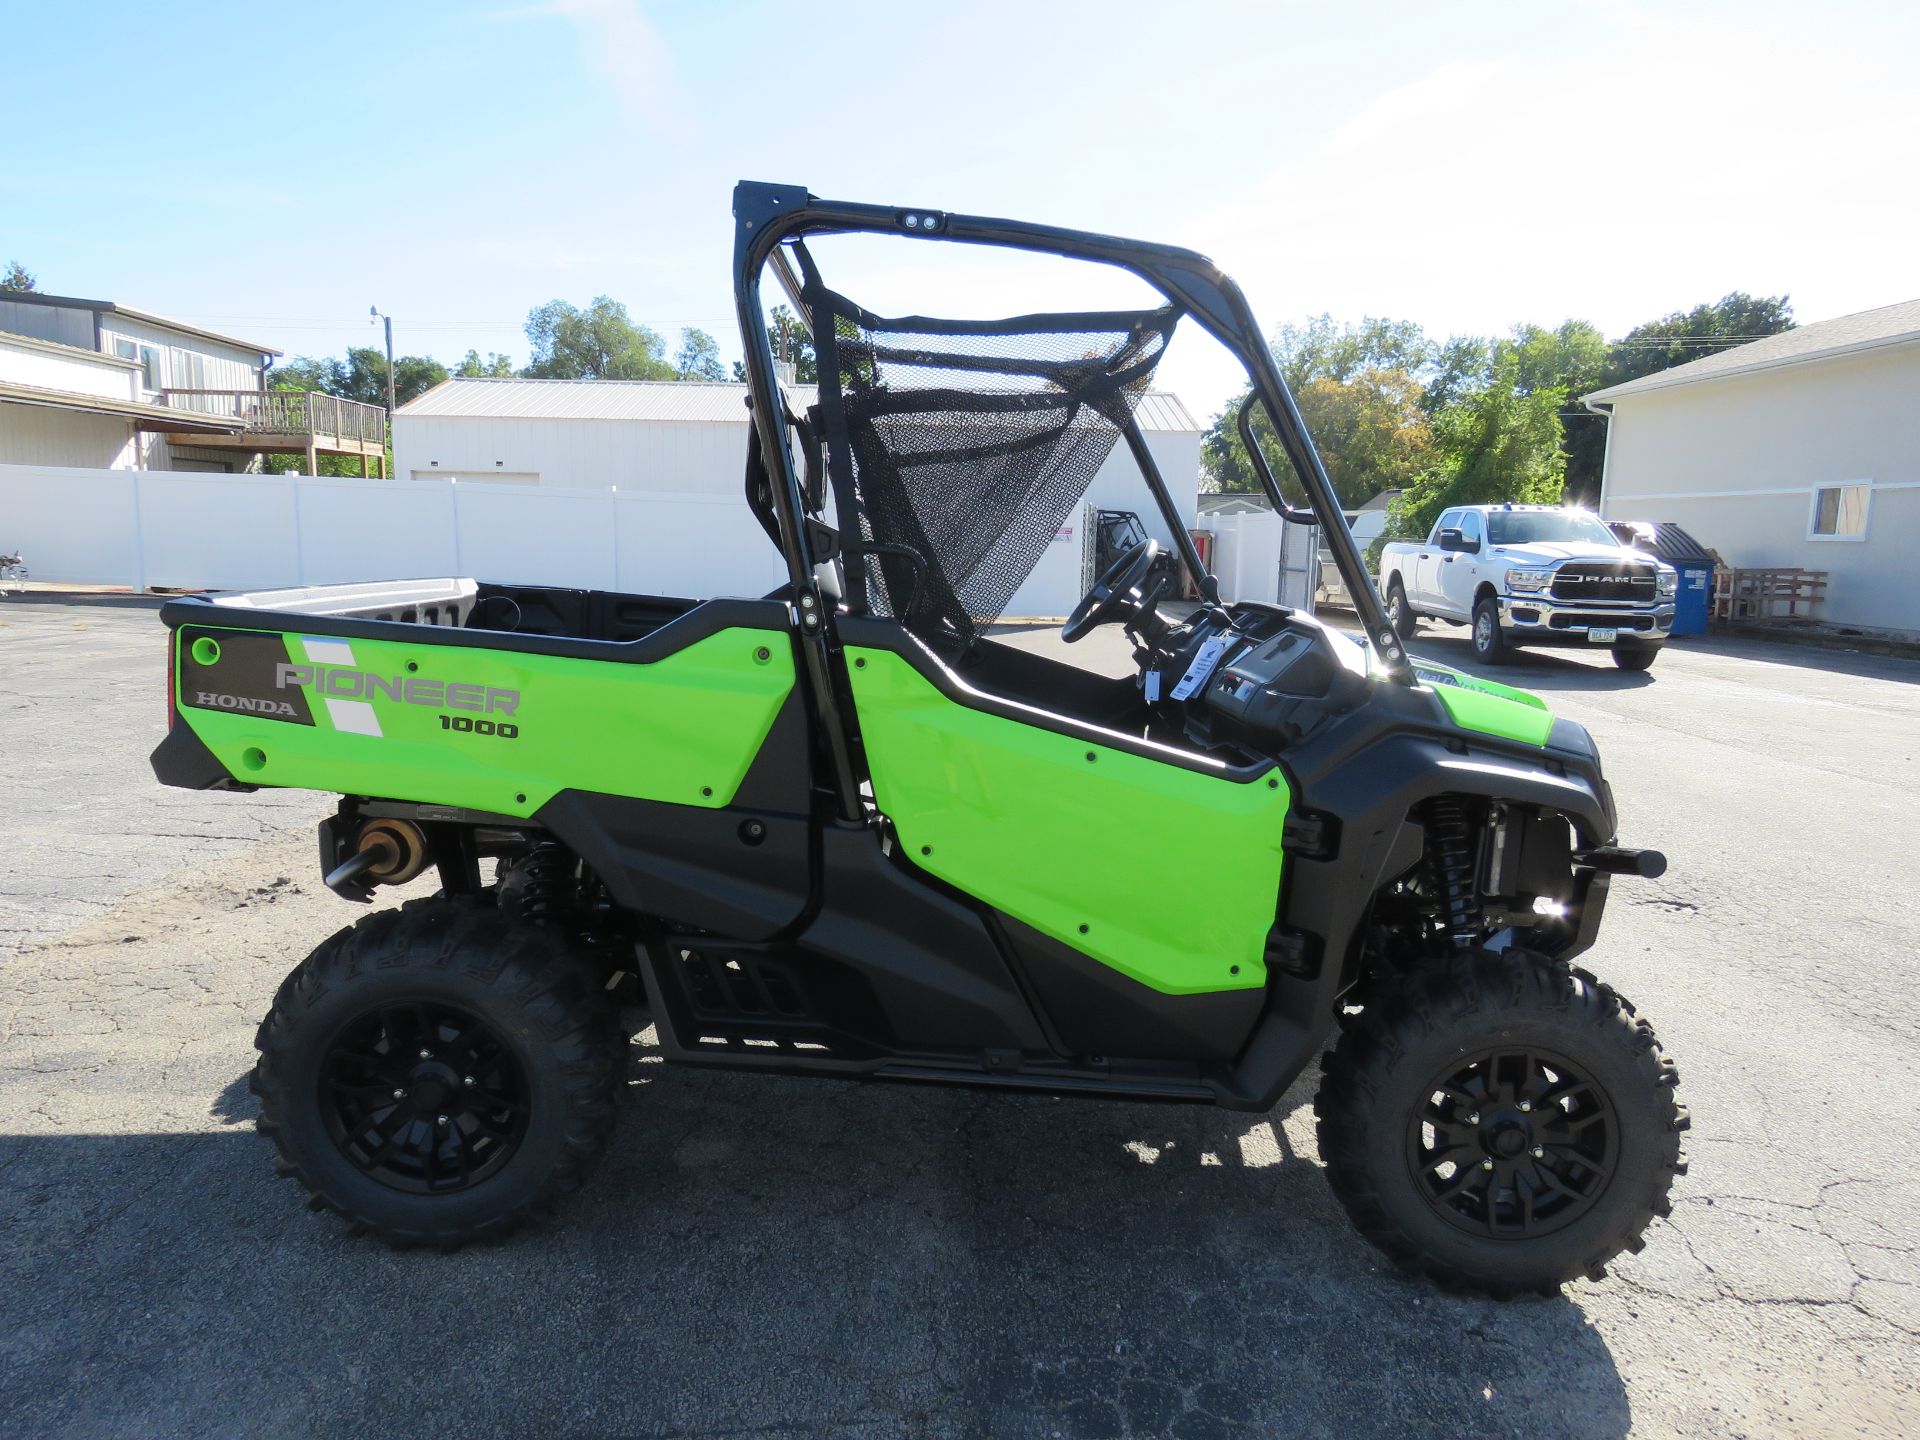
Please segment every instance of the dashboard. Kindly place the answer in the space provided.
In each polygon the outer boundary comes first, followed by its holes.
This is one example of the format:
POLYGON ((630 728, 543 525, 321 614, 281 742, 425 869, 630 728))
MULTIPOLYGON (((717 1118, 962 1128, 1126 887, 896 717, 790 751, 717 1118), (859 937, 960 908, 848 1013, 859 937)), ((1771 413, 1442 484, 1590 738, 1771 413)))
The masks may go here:
POLYGON ((1148 702, 1167 719, 1177 718, 1194 740, 1211 748, 1226 745, 1265 754, 1305 741, 1330 720, 1363 704, 1369 689, 1369 659, 1360 644, 1311 617, 1277 606, 1244 602, 1226 610, 1203 611, 1141 651, 1142 685, 1148 702))

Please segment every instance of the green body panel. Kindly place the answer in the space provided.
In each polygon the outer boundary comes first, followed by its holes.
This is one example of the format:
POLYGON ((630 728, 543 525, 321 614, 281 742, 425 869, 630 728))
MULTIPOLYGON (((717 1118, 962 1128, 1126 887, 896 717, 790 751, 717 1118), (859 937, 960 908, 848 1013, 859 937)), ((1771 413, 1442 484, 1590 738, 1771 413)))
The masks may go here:
POLYGON ((1431 687, 1457 726, 1528 744, 1544 746, 1552 730, 1554 716, 1542 700, 1528 692, 1423 661, 1416 662, 1416 676, 1431 687))
MULTIPOLYGON (((720 807, 730 803, 795 681, 791 643, 783 632, 742 628, 722 631, 652 663, 600 661, 455 645, 284 636, 290 662, 298 665, 350 646, 352 670, 446 685, 518 692, 513 708, 458 710, 386 697, 350 701, 370 708, 380 734, 351 733, 339 727, 320 684, 304 685, 313 725, 181 704, 178 713, 233 776, 250 783, 455 806, 528 817, 561 790, 575 789, 697 806, 720 807), (445 728, 442 717, 511 722, 518 735, 463 733, 445 728)), ((217 662, 201 683, 219 678, 217 662)), ((175 662, 184 668, 187 645, 175 662)))
POLYGON ((1264 947, 1276 915, 1289 791, 1278 768, 1248 783, 1205 774, 965 707, 948 698, 899 657, 886 651, 849 649, 853 692, 877 805, 891 819, 912 864, 1163 994, 1186 994, 1258 987, 1265 982, 1264 947))

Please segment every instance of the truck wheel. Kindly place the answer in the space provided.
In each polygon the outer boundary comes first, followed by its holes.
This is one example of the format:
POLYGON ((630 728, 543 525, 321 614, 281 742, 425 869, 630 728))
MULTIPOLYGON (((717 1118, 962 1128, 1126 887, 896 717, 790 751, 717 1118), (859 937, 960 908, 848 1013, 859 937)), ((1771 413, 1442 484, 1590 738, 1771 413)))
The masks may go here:
POLYGON ((252 1087, 262 1102, 260 1130, 275 1140, 281 1171, 307 1188, 310 1208, 334 1210, 397 1246, 425 1243, 451 1248, 467 1241, 502 1236, 579 1185, 605 1147, 624 1047, 610 1003, 551 932, 501 921, 497 911, 479 904, 434 897, 371 915, 322 943, 283 983, 258 1031, 252 1087))
POLYGON ((1551 1292, 1574 1277, 1600 1278, 1613 1256, 1643 1248, 1642 1234, 1655 1217, 1668 1215, 1671 1182, 1687 1170, 1679 1146, 1689 1118, 1674 1096, 1678 1077, 1649 1027, 1625 1000, 1587 973, 1534 952, 1465 952, 1448 964, 1410 972, 1373 997, 1325 1062, 1316 1104, 1320 1152, 1336 1194, 1361 1233, 1402 1267, 1449 1285, 1502 1297, 1551 1292))
POLYGON ((1660 646, 1629 646, 1617 645, 1612 648, 1612 657, 1617 667, 1627 671, 1644 671, 1650 668, 1657 657, 1660 646))
POLYGON ((1413 639, 1416 632, 1418 619, 1410 607, 1401 581, 1396 577, 1389 585, 1386 607, 1387 616, 1394 631, 1403 642, 1413 639))
POLYGON ((1511 654, 1500 625, 1498 604, 1491 596, 1481 598, 1474 606, 1472 623, 1472 643, 1476 657, 1485 664, 1494 665, 1504 664, 1511 654))

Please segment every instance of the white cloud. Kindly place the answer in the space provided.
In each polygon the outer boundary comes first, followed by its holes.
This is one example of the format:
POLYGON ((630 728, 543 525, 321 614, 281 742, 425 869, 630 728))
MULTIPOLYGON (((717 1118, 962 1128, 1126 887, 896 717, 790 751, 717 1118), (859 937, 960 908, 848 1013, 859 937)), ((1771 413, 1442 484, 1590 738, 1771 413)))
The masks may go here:
POLYGON ((486 19, 504 22, 559 19, 573 26, 586 64, 604 78, 627 120, 651 132, 675 138, 686 136, 691 111, 670 48, 638 0, 543 0, 539 3, 487 12, 486 19))
MULTIPOLYGON (((1791 293, 1801 319, 1819 318, 1920 295, 1912 254, 1920 223, 1920 107, 1915 107, 1912 50, 1886 37, 1873 46, 1817 8, 1723 21, 1659 18, 1629 7, 1590 6, 1589 45, 1556 61, 1510 54, 1445 65, 1364 105, 1303 158, 1274 168, 1244 195, 1187 224, 1176 238, 1211 255, 1242 281, 1265 325, 1318 312, 1407 316, 1433 332, 1502 330, 1515 322, 1585 316, 1613 334, 1656 314, 1716 298, 1730 289, 1791 293)), ((1216 405, 1234 378, 1218 367, 1200 367, 1185 382, 1198 409, 1216 405)))

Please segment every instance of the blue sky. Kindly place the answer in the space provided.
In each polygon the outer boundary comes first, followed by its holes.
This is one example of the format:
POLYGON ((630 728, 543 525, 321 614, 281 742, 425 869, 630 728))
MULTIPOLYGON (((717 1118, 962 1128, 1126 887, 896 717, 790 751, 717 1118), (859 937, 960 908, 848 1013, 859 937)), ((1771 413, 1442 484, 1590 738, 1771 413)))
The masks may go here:
MULTIPOLYGON (((1441 334, 1584 316, 1611 332, 1734 289, 1790 293, 1802 321, 1920 296, 1920 7, 1887 3, 1493 3, 782 5, 589 0, 521 4, 127 5, 75 1, 16 8, 6 28, 16 54, 0 104, 9 162, 0 185, 0 261, 18 257, 50 291, 119 300, 306 354, 372 342, 369 304, 394 314, 398 349, 453 361, 469 347, 525 357, 524 314, 543 300, 611 294, 668 336, 697 323, 737 354, 727 281, 730 186, 742 176, 803 183, 820 195, 1016 216, 1196 245, 1238 275, 1268 328, 1315 313, 1404 315, 1441 334)), ((855 297, 977 313, 1031 309, 1050 293, 1040 279, 990 264, 969 280, 928 269, 912 246, 855 297)), ((1163 372, 1199 412, 1216 409, 1234 377, 1195 340, 1163 372)))

